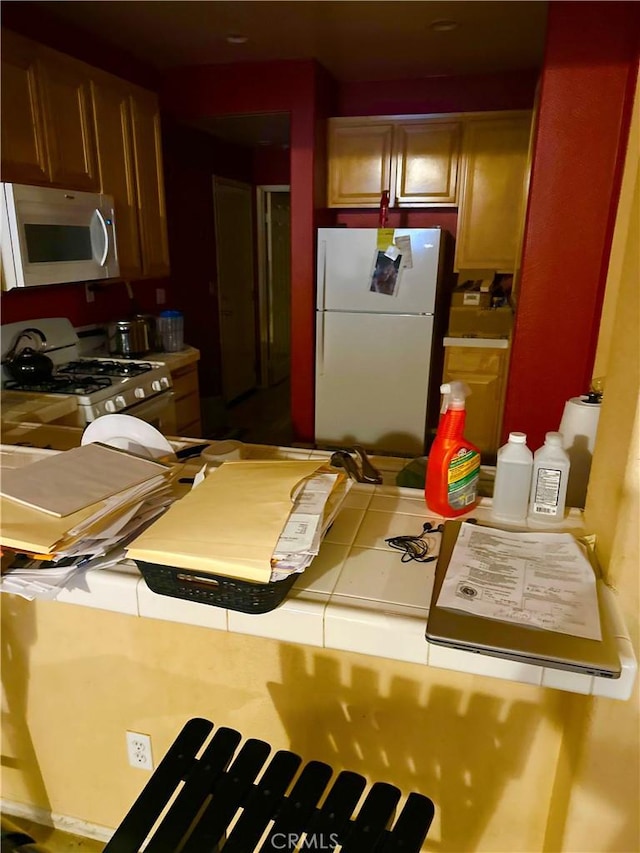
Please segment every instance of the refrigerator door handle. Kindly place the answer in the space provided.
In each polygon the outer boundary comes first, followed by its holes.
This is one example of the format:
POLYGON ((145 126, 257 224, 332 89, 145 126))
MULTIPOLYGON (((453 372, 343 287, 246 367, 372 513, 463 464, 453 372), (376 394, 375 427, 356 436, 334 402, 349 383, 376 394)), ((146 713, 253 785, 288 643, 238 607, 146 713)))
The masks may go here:
POLYGON ((325 292, 327 244, 326 240, 320 240, 318 244, 318 260, 317 265, 318 277, 317 309, 321 311, 325 311, 325 292))
POLYGON ((317 337, 317 375, 321 376, 324 375, 324 347, 325 325, 325 317, 324 312, 319 312, 318 314, 317 337))

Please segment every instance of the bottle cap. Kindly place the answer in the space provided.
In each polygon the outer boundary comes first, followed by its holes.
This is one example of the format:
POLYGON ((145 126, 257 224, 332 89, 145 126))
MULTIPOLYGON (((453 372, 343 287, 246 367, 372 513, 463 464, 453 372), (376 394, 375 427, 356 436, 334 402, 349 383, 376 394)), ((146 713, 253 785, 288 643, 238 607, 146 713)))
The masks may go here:
POLYGON ((516 443, 525 444, 527 437, 525 433, 521 432, 510 432, 509 435, 508 441, 512 443, 516 443))
POLYGON ((547 432, 545 438, 545 444, 552 446, 557 446, 562 447, 562 434, 558 432, 547 432))
POLYGON ((175 310, 164 310, 160 312, 160 317, 169 318, 177 318, 182 317, 182 312, 175 310))

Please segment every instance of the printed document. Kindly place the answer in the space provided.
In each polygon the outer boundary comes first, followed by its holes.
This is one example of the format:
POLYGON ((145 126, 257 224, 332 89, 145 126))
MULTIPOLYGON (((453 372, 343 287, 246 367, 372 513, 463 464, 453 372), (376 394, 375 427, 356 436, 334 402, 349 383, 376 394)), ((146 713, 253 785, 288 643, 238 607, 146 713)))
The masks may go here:
POLYGON ((462 523, 436 606, 459 610, 479 616, 601 641, 595 573, 581 545, 571 534, 538 532, 518 533, 462 523))

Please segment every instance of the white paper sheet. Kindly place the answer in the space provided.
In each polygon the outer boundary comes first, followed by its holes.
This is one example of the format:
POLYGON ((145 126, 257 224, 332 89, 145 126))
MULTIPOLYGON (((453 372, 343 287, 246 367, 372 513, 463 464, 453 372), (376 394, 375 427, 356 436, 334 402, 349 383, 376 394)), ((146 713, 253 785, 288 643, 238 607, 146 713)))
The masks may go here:
POLYGON ((463 522, 437 602, 437 606, 459 610, 479 616, 530 626, 600 641, 601 636, 595 576, 593 568, 579 543, 569 533, 516 533, 463 522))

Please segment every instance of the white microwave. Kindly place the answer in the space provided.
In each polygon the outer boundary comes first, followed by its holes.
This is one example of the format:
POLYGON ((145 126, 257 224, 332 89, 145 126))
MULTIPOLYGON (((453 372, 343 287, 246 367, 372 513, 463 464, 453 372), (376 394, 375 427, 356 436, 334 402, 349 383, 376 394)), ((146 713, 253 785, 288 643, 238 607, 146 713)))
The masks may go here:
POLYGON ((106 195, 44 187, 2 183, 0 202, 0 246, 2 262, 2 281, 4 289, 114 278, 119 276, 113 205, 113 198, 106 195))

